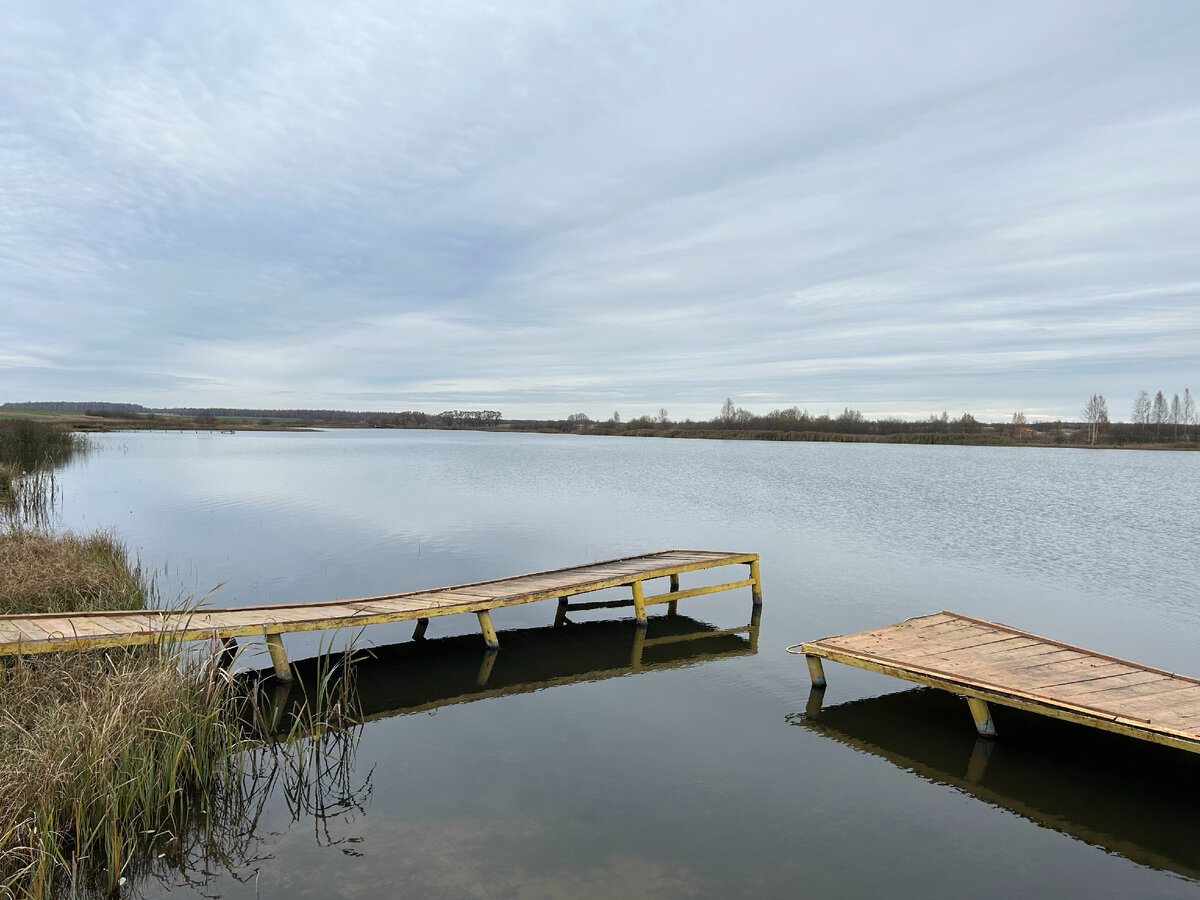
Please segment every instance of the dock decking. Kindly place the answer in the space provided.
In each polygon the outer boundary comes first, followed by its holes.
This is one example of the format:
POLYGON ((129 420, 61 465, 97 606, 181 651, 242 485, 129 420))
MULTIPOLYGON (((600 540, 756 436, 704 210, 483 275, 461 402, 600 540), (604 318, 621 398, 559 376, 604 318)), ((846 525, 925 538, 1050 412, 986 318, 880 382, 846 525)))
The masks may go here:
POLYGON ((944 611, 871 631, 826 638, 789 647, 787 651, 806 655, 814 687, 825 686, 822 658, 840 662, 956 693, 966 698, 980 734, 988 738, 996 735, 988 703, 1014 707, 1200 754, 1200 680, 1183 676, 1083 649, 994 623, 944 611))
POLYGON ((238 637, 257 636, 265 638, 277 675, 286 682, 292 678, 281 636, 290 632, 333 629, 416 619, 415 637, 422 637, 431 617, 472 612, 477 615, 487 648, 499 648, 498 638, 490 616, 491 610, 558 597, 560 620, 569 610, 633 605, 637 622, 644 625, 649 604, 668 603, 673 611, 680 599, 751 586, 754 605, 762 604, 758 554, 711 551, 671 550, 566 568, 428 590, 346 600, 247 607, 0 616, 0 656, 176 641, 219 639, 232 649, 238 637), (750 566, 747 579, 680 590, 679 575, 738 563, 750 566), (571 596, 625 585, 632 589, 630 599, 596 603, 570 604, 571 596), (642 582, 658 578, 669 578, 669 591, 647 596, 642 582))

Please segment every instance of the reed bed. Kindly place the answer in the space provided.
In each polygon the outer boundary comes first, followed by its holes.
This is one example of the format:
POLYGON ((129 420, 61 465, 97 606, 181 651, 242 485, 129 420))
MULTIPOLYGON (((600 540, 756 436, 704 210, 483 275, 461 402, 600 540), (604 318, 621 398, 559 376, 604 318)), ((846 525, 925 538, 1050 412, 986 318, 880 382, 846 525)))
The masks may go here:
POLYGON ((0 419, 0 463, 7 465, 21 473, 62 465, 74 455, 87 447, 87 438, 83 435, 75 433, 60 425, 28 419, 0 419))
MULTIPOLYGON (((278 716, 260 691, 230 674, 217 653, 188 652, 166 634, 157 645, 101 651, 80 651, 0 659, 0 896, 36 899, 109 895, 123 885, 151 876, 173 883, 192 883, 213 865, 233 868, 249 859, 255 822, 272 785, 281 784, 291 804, 323 810, 323 796, 342 786, 353 719, 349 667, 331 662, 311 698, 303 689, 289 696, 288 731, 271 734, 278 716)), ((109 533, 81 536, 12 529, 0 532, 0 614, 147 608, 150 592, 141 571, 128 565, 124 546, 109 533)))
POLYGON ((0 615, 144 609, 147 604, 147 588, 139 567, 129 568, 125 546, 112 533, 102 532, 82 536, 69 533, 55 535, 19 527, 0 533, 0 615))

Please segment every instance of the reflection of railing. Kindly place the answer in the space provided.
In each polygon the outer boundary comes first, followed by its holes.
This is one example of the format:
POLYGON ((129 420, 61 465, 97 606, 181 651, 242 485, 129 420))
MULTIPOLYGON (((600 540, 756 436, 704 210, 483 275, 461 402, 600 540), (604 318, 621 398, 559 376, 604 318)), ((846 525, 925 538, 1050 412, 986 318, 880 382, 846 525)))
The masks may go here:
POLYGON ((1200 880, 1200 811, 1194 801, 1200 789, 1200 760, 1155 745, 1126 741, 1118 737, 1016 710, 1001 709, 1007 737, 1002 743, 979 738, 969 724, 954 714, 962 701, 940 690, 918 689, 821 708, 824 689, 814 688, 805 712, 789 716, 791 723, 888 761, 927 780, 945 784, 1046 827, 1150 867, 1200 880))
MULTIPOLYGON (((363 721, 432 710, 440 707, 582 682, 598 681, 623 675, 695 665, 712 660, 756 654, 762 607, 754 607, 749 625, 723 630, 679 614, 652 619, 646 628, 625 620, 576 623, 506 632, 505 651, 479 651, 477 637, 463 636, 410 642, 377 649, 354 664, 356 707, 363 721)), ((279 730, 287 731, 291 723, 289 712, 298 696, 311 696, 320 671, 319 659, 294 661, 291 667, 297 683, 290 684, 268 679, 279 730)), ((259 675, 270 676, 270 668, 259 675)))

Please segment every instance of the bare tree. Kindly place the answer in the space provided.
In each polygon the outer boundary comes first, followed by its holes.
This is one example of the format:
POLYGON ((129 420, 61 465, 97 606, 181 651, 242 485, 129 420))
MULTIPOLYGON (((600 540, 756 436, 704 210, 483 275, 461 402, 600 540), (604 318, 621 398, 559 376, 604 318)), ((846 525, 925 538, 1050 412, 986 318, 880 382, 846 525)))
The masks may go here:
POLYGON ((1082 412, 1082 417, 1089 427, 1089 443, 1094 444, 1098 435, 1109 422, 1107 404, 1105 398, 1098 394, 1094 394, 1085 406, 1082 412))
POLYGON ((1148 428, 1151 418, 1151 401, 1147 392, 1143 390, 1139 392, 1135 402, 1132 414, 1132 423, 1141 425, 1143 429, 1143 438, 1148 437, 1148 428))
POLYGON ((1020 411, 1015 411, 1012 416, 1012 429, 1014 438, 1018 440, 1024 440, 1027 436, 1028 428, 1027 419, 1024 413, 1020 411))
POLYGON ((1161 439, 1161 427, 1169 418, 1169 411, 1167 402, 1161 390, 1158 391, 1154 400, 1152 412, 1152 420, 1156 428, 1156 440, 1161 439))
POLYGON ((668 412, 665 408, 660 408, 658 415, 656 418, 657 423, 664 425, 670 423, 668 412))
POLYGON ((1177 392, 1173 397, 1170 408, 1170 419, 1173 426, 1174 438, 1177 441, 1179 437, 1179 427, 1181 423, 1182 415, 1182 404, 1177 392))
POLYGON ((1189 430, 1190 426, 1197 423, 1197 415, 1196 406, 1189 389, 1185 388, 1182 403, 1182 415, 1184 427, 1185 439, 1189 438, 1189 430))
POLYGON ((737 416, 737 410, 731 398, 727 398, 718 417, 720 422, 727 425, 733 423, 737 416))

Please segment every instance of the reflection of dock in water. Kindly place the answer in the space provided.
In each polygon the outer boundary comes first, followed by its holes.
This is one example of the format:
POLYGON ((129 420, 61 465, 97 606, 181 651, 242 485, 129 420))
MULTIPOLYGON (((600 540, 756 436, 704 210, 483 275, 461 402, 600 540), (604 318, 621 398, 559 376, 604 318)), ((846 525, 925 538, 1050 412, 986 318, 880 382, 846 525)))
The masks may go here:
POLYGON ((918 689, 821 708, 822 689, 814 689, 806 712, 790 717, 793 723, 858 750, 882 758, 926 780, 944 784, 1038 824, 1146 866, 1200 880, 1200 760, 1185 754, 1015 710, 1001 709, 1001 721, 1010 725, 1002 742, 984 740, 957 714, 962 700, 934 689, 918 689))
MULTIPOLYGON (((607 620, 507 631, 504 650, 480 650, 478 637, 471 635, 414 641, 374 649, 368 657, 355 663, 355 690, 362 719, 366 721, 438 709, 445 706, 628 675, 696 665, 711 661, 756 654, 761 607, 754 607, 750 624, 734 629, 720 629, 680 614, 657 617, 644 627, 627 620, 607 620)), ((276 683, 275 707, 286 709, 290 700, 312 691, 320 679, 321 663, 315 658, 291 663, 297 685, 276 683)), ((286 731, 291 724, 285 716, 276 729, 286 731)))

